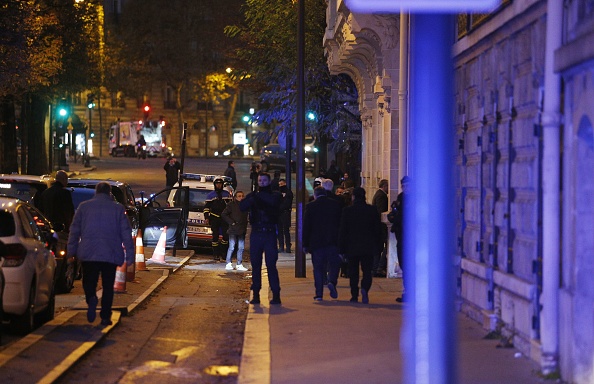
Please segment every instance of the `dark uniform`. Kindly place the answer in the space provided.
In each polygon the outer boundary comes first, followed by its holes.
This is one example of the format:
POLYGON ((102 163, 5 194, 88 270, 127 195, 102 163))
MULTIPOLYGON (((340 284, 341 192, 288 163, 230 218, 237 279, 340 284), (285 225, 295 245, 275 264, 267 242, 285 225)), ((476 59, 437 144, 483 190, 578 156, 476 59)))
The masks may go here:
POLYGON ((45 190, 40 196, 38 209, 55 225, 63 225, 65 231, 68 231, 74 216, 74 206, 71 191, 65 188, 68 182, 68 178, 64 171, 59 171, 59 174, 56 175, 57 181, 54 182, 51 187, 45 190))
POLYGON ((252 285, 253 295, 252 304, 260 304, 260 292, 262 283, 261 279, 262 255, 264 252, 268 275, 269 284, 273 294, 273 299, 269 302, 272 304, 280 304, 280 285, 278 272, 276 267, 276 263, 278 259, 277 236, 277 225, 282 195, 276 191, 272 191, 270 185, 270 177, 268 173, 259 175, 259 192, 250 192, 240 203, 240 209, 243 211, 249 211, 249 220, 251 225, 250 244, 250 256, 252 267, 252 285), (265 177, 269 178, 267 185, 261 185, 260 180, 265 177))
POLYGON ((230 194, 225 190, 223 190, 223 181, 220 177, 214 180, 215 190, 209 193, 207 196, 204 212, 205 219, 208 220, 212 233, 212 246, 214 259, 218 261, 222 258, 226 258, 226 248, 228 244, 228 225, 222 217, 222 214, 227 205, 230 194), (220 235, 224 236, 220 241, 220 235))

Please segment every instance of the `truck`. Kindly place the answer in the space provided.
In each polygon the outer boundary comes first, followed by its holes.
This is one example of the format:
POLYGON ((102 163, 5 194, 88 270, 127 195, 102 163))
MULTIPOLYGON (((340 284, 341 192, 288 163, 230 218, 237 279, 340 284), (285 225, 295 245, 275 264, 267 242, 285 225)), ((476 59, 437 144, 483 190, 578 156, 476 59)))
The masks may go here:
POLYGON ((146 154, 151 157, 156 157, 161 156, 165 157, 171 155, 171 147, 167 147, 162 134, 164 123, 161 121, 149 121, 145 122, 141 121, 123 122, 119 121, 110 126, 110 133, 109 148, 111 156, 116 157, 120 155, 127 157, 135 157, 137 154, 136 143, 142 134, 146 142, 146 154))

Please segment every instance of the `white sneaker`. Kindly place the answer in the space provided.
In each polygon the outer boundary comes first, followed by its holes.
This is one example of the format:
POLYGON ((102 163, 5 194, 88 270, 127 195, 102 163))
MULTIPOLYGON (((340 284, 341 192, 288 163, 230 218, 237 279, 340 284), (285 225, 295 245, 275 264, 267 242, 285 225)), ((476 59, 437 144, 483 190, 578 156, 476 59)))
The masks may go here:
POLYGON ((233 264, 231 263, 227 263, 225 269, 228 270, 233 270, 234 268, 233 269, 233 264))
POLYGON ((242 265, 243 264, 239 264, 236 266, 236 270, 241 271, 247 271, 249 270, 242 265))

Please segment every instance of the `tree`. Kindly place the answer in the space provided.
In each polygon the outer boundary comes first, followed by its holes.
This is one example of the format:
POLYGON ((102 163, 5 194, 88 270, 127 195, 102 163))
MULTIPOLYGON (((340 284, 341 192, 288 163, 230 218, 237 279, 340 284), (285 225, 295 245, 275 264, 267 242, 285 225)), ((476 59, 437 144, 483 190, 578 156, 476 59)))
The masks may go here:
MULTIPOLYGON (((236 52, 236 58, 245 72, 250 74, 248 85, 261 95, 260 100, 262 104, 255 117, 258 121, 273 125, 275 134, 280 131, 293 132, 295 125, 296 106, 297 40, 297 2, 284 0, 247 0, 244 9, 244 24, 228 26, 225 32, 241 41, 240 48, 236 52)), ((361 132, 361 123, 356 106, 357 100, 356 86, 348 76, 331 76, 327 67, 322 44, 325 27, 326 2, 321 0, 306 0, 305 33, 305 62, 306 110, 314 112, 318 119, 305 125, 307 133, 320 137, 324 137, 334 144, 336 150, 349 150, 356 151, 360 146, 359 135, 352 136, 352 132, 361 132)))

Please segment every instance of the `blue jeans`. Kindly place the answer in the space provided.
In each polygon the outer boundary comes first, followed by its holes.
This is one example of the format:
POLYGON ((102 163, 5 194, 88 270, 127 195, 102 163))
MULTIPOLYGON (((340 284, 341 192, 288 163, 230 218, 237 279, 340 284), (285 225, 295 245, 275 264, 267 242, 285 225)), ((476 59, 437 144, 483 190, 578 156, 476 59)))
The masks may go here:
POLYGON ((321 297, 323 296, 323 289, 324 279, 327 274, 328 277, 328 281, 336 287, 337 283, 338 275, 341 261, 338 255, 338 247, 334 246, 329 246, 317 249, 311 251, 314 277, 314 283, 316 296, 321 297))
POLYGON ((231 263, 232 256, 236 243, 237 245, 237 265, 242 264, 242 257, 244 249, 245 241, 245 235, 237 235, 229 234, 229 247, 227 253, 226 259, 226 263, 231 263))

